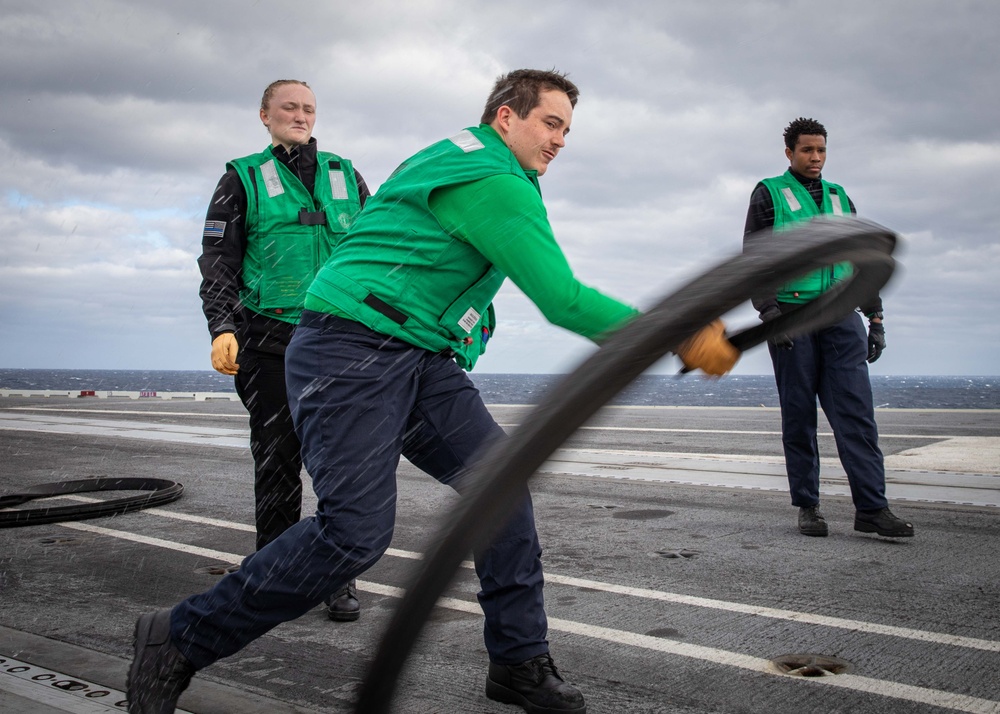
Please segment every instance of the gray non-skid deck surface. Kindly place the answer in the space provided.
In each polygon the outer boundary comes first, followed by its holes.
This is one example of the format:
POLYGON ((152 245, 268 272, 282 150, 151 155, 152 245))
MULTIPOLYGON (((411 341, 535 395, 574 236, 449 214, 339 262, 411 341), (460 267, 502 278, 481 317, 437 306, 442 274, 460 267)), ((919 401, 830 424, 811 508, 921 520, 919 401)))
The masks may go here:
MULTIPOLYGON (((546 593, 552 651, 563 673, 586 693, 590 712, 1000 712, 1000 525, 998 521, 1000 413, 984 411, 889 410, 878 414, 894 510, 915 522, 917 537, 899 542, 856 533, 831 438, 823 435, 825 508, 833 532, 826 540, 799 536, 783 482, 777 411, 764 409, 620 408, 605 410, 551 458, 532 486, 547 578, 546 593), (851 673, 819 678, 779 676, 768 662, 782 654, 832 655, 852 663, 851 673)), ((238 402, 16 398, 0 399, 0 491, 67 479, 130 474, 177 479, 187 488, 184 498, 167 506, 113 518, 0 530, 0 712, 119 712, 134 620, 141 612, 170 605, 218 580, 211 567, 237 561, 253 547, 252 492, 245 414, 238 402)), ((358 623, 329 623, 321 609, 281 626, 243 651, 199 673, 180 707, 191 712, 347 712, 381 632, 455 497, 405 462, 400 466, 398 523, 391 551, 359 581, 364 614, 358 623)), ((486 700, 482 693, 486 663, 474 575, 467 567, 460 572, 426 628, 397 690, 395 712, 512 712, 521 710, 486 700)), ((499 422, 512 429, 527 409, 491 406, 499 422)))

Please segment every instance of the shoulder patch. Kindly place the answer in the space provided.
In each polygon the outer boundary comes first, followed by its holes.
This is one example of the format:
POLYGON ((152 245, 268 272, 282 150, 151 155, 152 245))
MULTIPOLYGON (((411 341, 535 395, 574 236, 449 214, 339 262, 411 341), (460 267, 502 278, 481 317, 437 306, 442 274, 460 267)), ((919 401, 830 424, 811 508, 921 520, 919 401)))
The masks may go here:
POLYGON ((221 239, 224 234, 226 226, 226 221, 210 220, 206 220, 203 233, 204 238, 208 238, 221 239))
POLYGON ((483 143, 478 139, 468 130, 463 130, 449 139, 453 143, 467 153, 485 148, 483 143))

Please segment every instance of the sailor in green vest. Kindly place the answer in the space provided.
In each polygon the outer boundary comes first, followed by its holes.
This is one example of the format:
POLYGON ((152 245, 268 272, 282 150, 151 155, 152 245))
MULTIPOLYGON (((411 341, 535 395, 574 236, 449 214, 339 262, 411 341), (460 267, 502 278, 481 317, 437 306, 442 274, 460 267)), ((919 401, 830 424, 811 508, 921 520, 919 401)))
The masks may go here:
MULTIPOLYGON (((308 612, 334 586, 364 572, 380 558, 392 540, 396 506, 396 469, 401 455, 434 478, 463 492, 463 475, 488 444, 504 437, 467 374, 498 329, 491 301, 508 276, 552 322, 598 342, 636 316, 636 309, 577 281, 553 236, 537 182, 565 145, 578 95, 577 87, 558 71, 518 70, 498 78, 479 123, 430 146, 404 162, 371 199, 309 289, 304 313, 287 352, 286 367, 290 405, 318 502, 317 515, 294 526, 207 592, 191 597, 171 610, 143 616, 137 625, 136 656, 130 671, 129 698, 169 709, 194 672, 239 649, 274 626, 308 612)), ((525 487, 515 513, 490 545, 474 553, 489 661, 485 695, 537 713, 586 712, 583 694, 563 679, 550 657, 539 546, 530 495, 525 487)), ((699 332, 680 352, 687 366, 723 375, 739 356, 716 324, 699 332)))
MULTIPOLYGON (((798 528, 803 535, 825 537, 830 529, 819 507, 820 465, 817 437, 817 397, 833 430, 840 459, 847 474, 855 508, 854 530, 890 537, 913 536, 913 526, 891 513, 885 495, 884 459, 878 441, 868 363, 876 361, 886 347, 881 298, 877 296, 859 309, 870 320, 867 335, 859 313, 853 313, 836 324, 797 338, 779 337, 769 344, 782 414, 782 438, 792 505, 799 507, 798 528)), ((821 215, 840 216, 855 214, 855 207, 843 187, 822 179, 827 147, 825 127, 813 119, 798 118, 784 130, 785 154, 791 165, 782 175, 762 180, 752 194, 745 226, 744 245, 772 238, 774 233, 821 215)), ((752 302, 765 322, 814 299, 850 274, 851 266, 845 263, 828 266, 791 281, 773 293, 755 296, 752 302)))
MULTIPOLYGON (((285 387, 284 354, 303 307, 307 287, 360 210, 370 192, 348 159, 318 149, 312 132, 316 118, 316 99, 308 84, 297 80, 278 80, 267 87, 261 100, 260 118, 269 133, 272 143, 259 153, 230 161, 209 206, 203 236, 203 252, 198 262, 203 276, 200 293, 212 340, 212 365, 217 371, 234 377, 236 390, 249 413, 251 451, 254 461, 256 548, 261 549, 300 519, 302 488, 300 446, 289 411, 285 387)), ((348 583, 328 598, 328 615, 335 620, 357 620, 360 608, 353 583, 348 583)))

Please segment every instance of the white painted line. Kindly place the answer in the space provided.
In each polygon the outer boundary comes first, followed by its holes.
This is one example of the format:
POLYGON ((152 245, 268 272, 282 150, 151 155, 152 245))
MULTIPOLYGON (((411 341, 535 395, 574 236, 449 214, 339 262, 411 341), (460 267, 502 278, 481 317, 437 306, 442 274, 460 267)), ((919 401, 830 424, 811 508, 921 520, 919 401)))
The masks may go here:
MULTIPOLYGON (((696 454, 594 449, 574 449, 562 448, 553 453, 540 469, 538 473, 560 474, 705 486, 787 492, 788 484, 782 457, 740 456, 721 454, 696 454)), ((993 507, 1000 507, 1000 476, 991 473, 935 472, 886 470, 886 493, 890 500, 931 502, 993 507)), ((850 496, 849 480, 842 466, 836 459, 823 459, 820 489, 823 495, 850 496)), ((990 465, 995 471, 1000 465, 1000 454, 996 465, 990 465)))
MULTIPOLYGON (((85 413, 99 415, 109 415, 113 414, 143 416, 175 416, 248 420, 248 414, 211 414, 204 412, 185 412, 130 410, 113 410, 45 407, 9 407, 0 411, 85 413)), ((705 434, 781 436, 781 432, 772 430, 728 430, 697 428, 683 428, 586 425, 579 430, 648 433, 692 433, 705 434)), ((939 440, 956 438, 954 434, 903 434, 879 433, 879 439, 926 439, 939 440)), ((134 425, 145 424, 153 428, 163 428, 164 424, 136 421, 123 422, 134 425)), ((503 428, 517 428, 520 423, 501 423, 503 428)), ((826 437, 833 437, 833 432, 817 432, 817 436, 826 437)), ((974 439, 989 438, 991 437, 966 437, 974 439)))
POLYGON ((29 431, 39 433, 49 433, 137 439, 151 441, 243 448, 248 448, 250 430, 155 423, 123 420, 118 421, 71 417, 11 414, 0 414, 0 430, 29 431))
MULTIPOLYGON (((148 513, 183 521, 226 528, 233 530, 255 533, 256 529, 254 525, 236 523, 219 519, 188 514, 174 511, 170 511, 154 507, 144 510, 148 513)), ((38 499, 33 499, 38 501, 47 500, 66 500, 85 503, 98 503, 104 499, 69 494, 38 499)))
MULTIPOLYGON (((667 602, 814 625, 875 634, 991 652, 1000 652, 1000 641, 988 640, 821 615, 693 596, 656 590, 626 586, 594 580, 561 575, 547 571, 544 578, 549 582, 632 597, 667 602)), ((245 556, 193 546, 123 531, 119 531, 77 522, 60 523, 64 527, 91 532, 210 558, 233 564, 239 564, 245 556)), ((423 559, 423 554, 389 547, 385 555, 414 560, 423 559)), ((156 508, 144 511, 150 514, 172 517, 177 514, 156 508)), ((462 567, 474 569, 472 561, 464 561, 462 567)), ((240 531, 247 528, 241 524, 234 524, 240 531)))
MULTIPOLYGON (((0 429, 141 439, 206 446, 219 446, 245 449, 249 448, 249 430, 241 429, 30 414, 13 414, 0 410, 0 429)), ((906 451, 886 459, 887 468, 897 463, 909 469, 930 465, 941 466, 943 473, 962 473, 954 465, 976 468, 976 474, 1000 475, 1000 437, 942 437, 940 443, 906 451), (956 454, 965 454, 965 459, 959 459, 956 454)), ((662 462, 667 459, 680 459, 689 464, 719 463, 732 465, 727 469, 715 467, 717 471, 734 471, 743 475, 761 468, 760 464, 784 465, 781 457, 722 454, 695 454, 680 452, 651 452, 638 450, 560 449, 551 456, 550 461, 578 460, 571 455, 582 454, 613 455, 632 462, 624 465, 641 466, 633 462, 642 457, 662 462)), ((707 481, 703 479, 665 478, 662 471, 651 479, 641 474, 612 474, 591 471, 588 457, 588 467, 582 472, 578 469, 565 472, 594 476, 667 481, 685 484, 784 490, 784 483, 757 483, 743 477, 736 483, 716 478, 707 481)), ((974 485, 979 488, 997 489, 997 494, 977 493, 966 499, 935 491, 920 491, 911 496, 890 494, 891 497, 911 500, 979 505, 1000 505, 1000 481, 974 485)), ((836 459, 823 459, 825 485, 835 488, 826 492, 832 495, 847 495, 846 477, 836 459), (831 485, 830 474, 840 479, 840 483, 831 485)), ((890 488, 899 482, 899 478, 891 473, 886 477, 890 488)), ((781 475, 782 471, 772 470, 768 474, 781 475)), ((621 428, 625 431, 640 431, 644 429, 621 428)), ((722 433, 766 433, 762 432, 717 432, 722 433)), ((943 485, 955 485, 952 480, 943 485)))
MULTIPOLYGON (((697 433, 733 435, 758 435, 781 436, 781 431, 751 430, 725 430, 696 428, 627 427, 603 426, 581 426, 579 430, 619 431, 628 432, 697 433)), ((880 433, 878 439, 949 439, 955 435, 909 434, 902 434, 880 433)), ((817 436, 826 437, 834 437, 833 432, 817 432, 817 436)))
MULTIPOLYGON (((543 578, 548 582, 627 596, 713 609, 795 622, 902 638, 994 652, 1000 652, 1000 641, 987 640, 860 621, 746 604, 621 585, 593 580, 561 575, 546 571, 543 578)), ((403 558, 422 560, 423 554, 389 548, 385 554, 403 558)), ((474 562, 464 561, 461 566, 474 571, 474 562)))
POLYGON ((685 643, 576 622, 558 619, 549 619, 549 627, 556 630, 634 647, 652 650, 783 677, 788 679, 812 684, 833 686, 974 714, 997 714, 1000 710, 1000 702, 927 688, 854 675, 840 675, 821 677, 801 677, 780 673, 769 660, 724 650, 685 643))
MULTIPOLYGON (((839 675, 819 678, 797 677, 780 673, 768 660, 739 653, 660 638, 558 618, 549 618, 549 629, 634 647, 642 648, 782 677, 799 682, 823 684, 975 714, 1000 714, 1000 702, 899 683, 851 675, 839 675)), ((237 562, 243 558, 237 555, 80 523, 61 523, 61 526, 212 558, 227 562, 237 562)), ((447 597, 438 600, 438 606, 481 616, 478 603, 447 597)), ((401 597, 405 591, 397 587, 357 580, 358 590, 393 597, 401 597)), ((617 587, 578 578, 563 578, 564 582, 582 587, 592 587, 596 583, 604 589, 617 587)), ((957 639, 946 635, 948 644, 957 644, 957 639)), ((620 594, 632 594, 627 587, 620 594)), ((407 557, 421 555, 407 552, 407 557)), ((548 573, 546 579, 556 582, 548 573)), ((764 612, 749 612, 769 616, 764 612)), ((850 627, 855 630, 866 628, 850 627)), ((867 626, 872 623, 858 623, 867 626)))
MULTIPOLYGON (((114 437, 247 449, 249 444, 249 429, 184 425, 133 420, 119 420, 32 413, 20 407, 11 410, 0 410, 0 430, 19 430, 50 433, 114 437)), ((936 442, 888 456, 885 461, 887 469, 918 470, 933 470, 949 473, 974 473, 1000 475, 1000 437, 960 437, 944 435, 881 434, 880 439, 930 439, 936 442)), ((585 426, 580 429, 643 433, 677 433, 764 436, 780 439, 780 432, 764 431, 602 426, 585 426)), ((658 458, 669 457, 706 460, 719 459, 732 462, 747 461, 754 463, 783 463, 782 457, 760 457, 736 455, 659 453, 658 458)), ((978 494, 969 501, 929 492, 897 497, 910 500, 980 505, 997 505, 1000 499, 978 494)), ((170 416, 205 416, 194 413, 150 412, 87 410, 80 409, 71 411, 107 415, 113 413, 170 416)), ((828 472, 839 467, 837 460, 823 459, 823 465, 828 472)), ((650 453, 640 451, 623 452, 636 456, 650 453)), ((845 495, 847 491, 838 490, 828 492, 834 495, 845 495)), ((223 415, 244 420, 246 415, 223 415)), ((676 483, 690 483, 682 479, 670 479, 676 483)), ((739 486, 725 483, 708 485, 739 486)), ((63 409, 48 409, 48 411, 70 411, 63 409)), ((765 490, 776 490, 772 484, 765 490)), ((603 453, 600 449, 589 453, 603 453)), ((509 428, 517 425, 502 424, 509 428)), ((752 488, 763 487, 751 484, 752 488)))
POLYGON ((103 535, 129 541, 213 559, 232 564, 239 564, 246 556, 176 542, 144 535, 114 530, 79 522, 65 522, 57 524, 67 528, 103 535))
MULTIPOLYGON (((587 425, 579 427, 580 430, 661 433, 687 433, 733 435, 754 435, 781 436, 781 431, 767 430, 726 430, 699 428, 636 427, 587 425)), ((954 434, 903 434, 879 433, 879 439, 946 439, 955 438, 954 434)), ((818 432, 816 436, 825 437, 834 437, 833 432, 818 432)), ((506 428, 516 428, 520 424, 514 423, 499 424, 506 428)), ((977 439, 990 437, 967 437, 977 439)))
MULTIPOLYGON (((807 624, 875 634, 991 652, 1000 652, 1000 641, 982 639, 822 615, 674 593, 561 575, 546 570, 544 580, 554 583, 632 597, 667 602, 807 624)), ((74 522, 63 522, 61 526, 84 530, 215 559, 237 565, 245 556, 191 546, 146 536, 74 522)), ((244 524, 183 514, 158 508, 144 510, 147 514, 247 532, 255 532, 254 527, 244 524)), ((388 548, 385 555, 406 559, 423 560, 422 553, 393 548, 388 548)), ((475 569, 472 561, 463 561, 462 568, 475 569)), ((86 497, 73 497, 81 501, 86 497)))
POLYGON ((995 641, 893 626, 808 613, 686 595, 675 593, 624 586, 545 572, 545 581, 565 585, 602 591, 632 597, 675 603, 788 621, 855 631, 993 652, 1000 652, 1000 641, 995 641))
POLYGON ((116 410, 52 407, 7 407, 0 410, 35 412, 53 412, 80 413, 104 415, 111 414, 149 416, 173 416, 198 417, 212 419, 240 419, 247 421, 249 416, 246 412, 235 414, 213 413, 207 412, 152 411, 133 409, 116 410))

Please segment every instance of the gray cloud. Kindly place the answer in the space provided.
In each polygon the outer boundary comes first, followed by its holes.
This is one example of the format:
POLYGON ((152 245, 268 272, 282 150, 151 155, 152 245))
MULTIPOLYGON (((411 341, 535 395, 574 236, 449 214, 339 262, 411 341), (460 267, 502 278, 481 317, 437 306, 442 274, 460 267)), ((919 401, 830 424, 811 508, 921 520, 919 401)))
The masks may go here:
MULTIPOLYGON (((846 1, 832 7, 798 0, 604 3, 576 0, 547 3, 420 2, 316 3, 271 0, 168 3, 58 0, 32 4, 0 0, 0 80, 5 88, 0 130, 0 225, 6 244, 0 263, 0 303, 5 307, 0 365, 15 366, 207 369, 208 338, 197 298, 200 228, 211 192, 228 159, 261 149, 268 140, 256 117, 260 93, 273 78, 307 79, 318 94, 320 145, 350 157, 375 189, 401 160, 423 146, 477 120, 491 83, 500 72, 523 65, 568 70, 583 92, 567 147, 543 180, 543 190, 557 236, 581 279, 641 306, 739 249, 747 200, 757 180, 785 170, 781 130, 795 116, 816 116, 831 132, 826 176, 846 187, 864 215, 903 233, 902 272, 885 292, 889 349, 874 371, 902 374, 993 373, 1000 332, 993 314, 1000 305, 1000 203, 994 173, 1000 159, 1000 49, 1000 5, 974 1, 846 1)), ((492 371, 565 370, 593 347, 546 324, 513 286, 497 298, 502 327, 480 367, 492 371)), ((766 354, 747 354, 738 369, 749 374, 769 371, 766 354)), ((746 307, 728 318, 736 324, 756 319, 746 307)))

